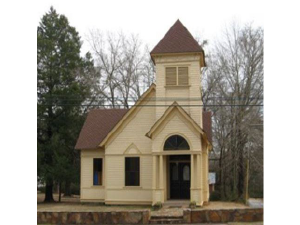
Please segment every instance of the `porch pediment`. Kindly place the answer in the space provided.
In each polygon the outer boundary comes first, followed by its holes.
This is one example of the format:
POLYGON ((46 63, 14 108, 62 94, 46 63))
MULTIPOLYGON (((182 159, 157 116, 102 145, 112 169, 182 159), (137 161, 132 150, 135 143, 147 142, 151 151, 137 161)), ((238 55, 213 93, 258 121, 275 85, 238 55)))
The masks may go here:
POLYGON ((142 154, 138 148, 134 143, 133 143, 129 145, 126 149, 123 154, 126 155, 140 155, 142 154))
POLYGON ((186 124, 192 128, 193 130, 201 135, 205 134, 204 133, 203 129, 199 126, 183 108, 175 101, 172 105, 170 105, 161 118, 157 120, 153 126, 151 128, 147 134, 146 132, 146 136, 152 139, 155 134, 159 132, 164 125, 171 119, 176 116, 180 117, 185 123, 186 124))

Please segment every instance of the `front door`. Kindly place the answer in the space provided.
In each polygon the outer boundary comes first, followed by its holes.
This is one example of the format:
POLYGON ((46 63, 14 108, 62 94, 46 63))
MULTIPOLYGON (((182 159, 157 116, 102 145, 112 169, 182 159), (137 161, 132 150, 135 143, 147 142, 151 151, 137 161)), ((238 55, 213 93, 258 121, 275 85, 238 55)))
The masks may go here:
POLYGON ((188 162, 171 162, 170 165, 170 198, 173 199, 189 199, 190 197, 190 163, 188 162))

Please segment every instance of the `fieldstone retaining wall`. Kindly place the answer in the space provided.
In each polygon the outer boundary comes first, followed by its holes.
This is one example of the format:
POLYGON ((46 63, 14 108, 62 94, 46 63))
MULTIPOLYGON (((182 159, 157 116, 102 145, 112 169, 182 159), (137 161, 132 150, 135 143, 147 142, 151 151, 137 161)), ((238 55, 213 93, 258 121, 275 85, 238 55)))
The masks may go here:
POLYGON ((183 211, 183 217, 186 223, 217 223, 238 222, 258 222, 263 221, 263 208, 251 208, 249 209, 234 209, 212 210, 193 210, 187 209, 183 211))
POLYGON ((150 217, 150 210, 143 210, 139 211, 119 211, 113 212, 115 211, 109 212, 37 212, 37 223, 42 224, 101 224, 148 224, 150 217))
MULTIPOLYGON (((150 219, 150 210, 140 210, 138 211, 123 211, 101 212, 40 212, 42 211, 37 212, 37 223, 42 224, 148 224, 150 219)), ((247 209, 237 209, 203 210, 199 210, 183 209, 183 221, 186 223, 216 223, 239 222, 258 222, 263 221, 263 208, 251 208, 247 209)))

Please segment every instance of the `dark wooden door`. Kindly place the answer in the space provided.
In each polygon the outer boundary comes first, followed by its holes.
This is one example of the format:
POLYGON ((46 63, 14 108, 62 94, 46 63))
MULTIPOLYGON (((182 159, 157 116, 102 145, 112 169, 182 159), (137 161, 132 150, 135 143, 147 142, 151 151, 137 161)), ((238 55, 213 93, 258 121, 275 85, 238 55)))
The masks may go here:
POLYGON ((189 199, 190 197, 190 163, 186 162, 181 162, 177 163, 170 163, 170 198, 173 199, 189 199))

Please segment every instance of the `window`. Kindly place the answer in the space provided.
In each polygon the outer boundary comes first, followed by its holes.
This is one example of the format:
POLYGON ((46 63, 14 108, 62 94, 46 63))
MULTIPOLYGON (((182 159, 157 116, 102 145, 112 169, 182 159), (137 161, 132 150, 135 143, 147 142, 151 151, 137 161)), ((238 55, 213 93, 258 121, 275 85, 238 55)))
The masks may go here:
POLYGON ((188 84, 188 67, 166 67, 166 86, 187 86, 188 84))
POLYGON ((182 137, 178 135, 174 135, 170 137, 169 137, 166 141, 164 145, 164 150, 188 150, 190 149, 189 145, 186 140, 182 137))
POLYGON ((189 181, 190 179, 190 170, 189 166, 185 165, 183 168, 183 180, 185 181, 189 181))
POLYGON ((178 67, 178 85, 186 85, 184 86, 188 85, 188 67, 178 67))
POLYGON ((125 160, 125 186, 139 186, 140 184, 140 158, 138 157, 126 157, 125 160))
POLYGON ((102 158, 94 158, 93 161, 93 185, 102 185, 102 158))
POLYGON ((177 85, 177 71, 176 73, 177 68, 175 67, 167 67, 166 70, 166 85, 168 86, 172 86, 177 85))

